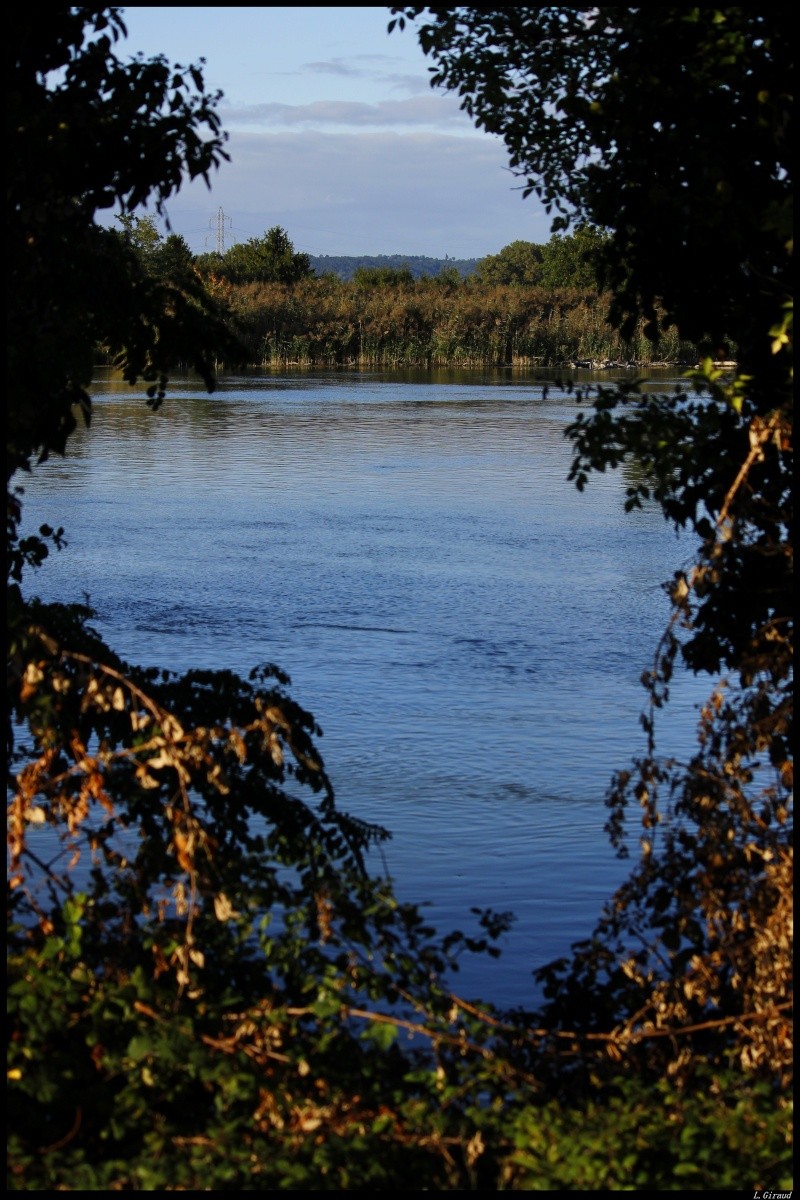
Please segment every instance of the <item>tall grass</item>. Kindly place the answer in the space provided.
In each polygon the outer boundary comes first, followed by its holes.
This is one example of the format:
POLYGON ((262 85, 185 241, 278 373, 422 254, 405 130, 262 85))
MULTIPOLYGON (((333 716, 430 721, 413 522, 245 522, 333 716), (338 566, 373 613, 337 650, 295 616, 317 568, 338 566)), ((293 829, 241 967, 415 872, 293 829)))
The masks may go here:
POLYGON ((402 284, 366 287, 329 277, 306 280, 292 286, 268 283, 227 285, 228 298, 255 365, 287 365, 381 367, 504 365, 560 366, 576 361, 629 362, 645 366, 657 362, 688 362, 697 359, 697 348, 681 340, 674 329, 657 344, 649 343, 640 329, 632 340, 625 340, 606 322, 607 297, 589 292, 572 290, 550 291, 534 287, 483 285, 471 280, 458 284, 425 278, 402 284))

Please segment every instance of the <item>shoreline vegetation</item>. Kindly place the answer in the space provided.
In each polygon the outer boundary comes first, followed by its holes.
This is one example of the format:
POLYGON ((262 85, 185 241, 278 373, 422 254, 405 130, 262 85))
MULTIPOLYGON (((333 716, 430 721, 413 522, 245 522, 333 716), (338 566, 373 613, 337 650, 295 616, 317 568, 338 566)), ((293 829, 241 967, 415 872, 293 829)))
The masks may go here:
POLYGON ((649 366, 660 364, 696 364, 700 348, 681 339, 676 330, 654 345, 644 335, 643 324, 632 339, 625 340, 605 321, 609 297, 589 291, 442 281, 434 277, 401 284, 369 287, 328 277, 301 281, 295 284, 261 283, 234 285, 209 280, 208 287, 222 289, 253 365, 425 367, 514 366, 562 367, 649 366))
POLYGON ((566 237, 553 236, 546 246, 518 241, 481 260, 434 260, 393 255, 367 259, 330 258, 330 269, 316 274, 309 255, 296 250, 286 230, 277 226, 227 252, 194 256, 180 235, 162 236, 152 218, 124 217, 118 235, 150 277, 188 297, 200 294, 216 309, 237 346, 237 366, 400 368, 538 367, 544 369, 637 369, 665 366, 693 367, 706 357, 730 366, 737 350, 728 338, 696 342, 685 339, 658 304, 626 325, 612 316, 613 293, 603 287, 597 257, 608 239, 587 226, 566 237), (657 316, 658 337, 650 325, 657 316))
MULTIPOLYGON (((292 284, 272 283, 233 284, 212 275, 206 279, 206 288, 229 309, 236 333, 246 348, 248 366, 377 367, 469 367, 473 366, 608 369, 695 366, 704 355, 703 348, 686 340, 673 328, 655 344, 646 338, 642 321, 632 338, 626 339, 606 321, 609 297, 591 291, 571 289, 552 291, 543 288, 442 282, 434 276, 399 285, 368 287, 330 277, 308 279, 292 284)), ((716 355, 720 366, 730 366, 734 358, 729 347, 716 355)))

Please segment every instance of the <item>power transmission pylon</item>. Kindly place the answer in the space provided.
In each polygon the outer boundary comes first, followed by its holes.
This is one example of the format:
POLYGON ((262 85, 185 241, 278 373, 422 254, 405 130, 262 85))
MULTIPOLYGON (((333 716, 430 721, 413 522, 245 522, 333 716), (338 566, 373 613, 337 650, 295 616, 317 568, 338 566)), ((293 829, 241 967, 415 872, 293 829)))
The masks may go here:
MULTIPOLYGON (((209 223, 210 231, 216 226, 216 253, 222 256, 225 254, 225 228, 232 228, 232 218, 226 217, 222 207, 220 206, 215 217, 210 218, 209 223)), ((206 241, 208 244, 208 237, 206 241)))

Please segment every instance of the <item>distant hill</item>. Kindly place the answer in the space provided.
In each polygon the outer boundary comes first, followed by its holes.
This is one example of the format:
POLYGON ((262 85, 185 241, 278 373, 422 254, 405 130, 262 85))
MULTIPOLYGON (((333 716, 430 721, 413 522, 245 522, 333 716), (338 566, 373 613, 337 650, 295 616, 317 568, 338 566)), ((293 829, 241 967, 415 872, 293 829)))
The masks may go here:
POLYGON ((398 269, 407 267, 415 279, 425 276, 437 276, 444 269, 455 269, 464 277, 475 271, 479 259, 436 258, 396 254, 398 255, 362 256, 318 256, 308 255, 310 264, 317 275, 333 274, 344 280, 351 280, 357 268, 389 268, 398 269))

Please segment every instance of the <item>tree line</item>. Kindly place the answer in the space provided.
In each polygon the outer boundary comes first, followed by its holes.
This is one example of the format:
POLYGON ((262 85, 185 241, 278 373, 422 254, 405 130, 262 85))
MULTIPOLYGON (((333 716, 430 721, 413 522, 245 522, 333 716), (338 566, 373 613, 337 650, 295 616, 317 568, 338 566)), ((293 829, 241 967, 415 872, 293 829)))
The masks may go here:
POLYGON ((351 280, 358 269, 365 268, 400 270, 407 269, 413 278, 436 276, 443 272, 456 271, 460 276, 465 277, 473 273, 477 265, 478 259, 437 258, 428 256, 395 254, 387 255, 317 255, 309 254, 309 262, 316 275, 334 275, 343 280, 351 280))
POLYGON ((346 280, 333 272, 315 275, 309 255, 296 251, 285 229, 274 227, 263 236, 232 247, 226 254, 192 255, 184 239, 174 234, 162 238, 152 217, 124 217, 121 235, 137 252, 146 270, 162 277, 165 270, 194 272, 216 299, 224 301, 251 365, 354 366, 467 366, 479 364, 557 367, 581 363, 645 366, 656 362, 694 364, 701 351, 672 328, 654 342, 644 334, 644 321, 625 339, 608 321, 609 296, 600 289, 594 259, 605 238, 585 227, 570 236, 553 237, 547 245, 518 241, 476 262, 473 273, 464 277, 454 264, 444 263, 438 273, 414 275, 409 263, 392 264, 392 255, 377 265, 357 265, 346 280))
MULTIPOLYGON (((285 229, 275 225, 260 237, 236 244, 224 253, 207 253, 196 256, 198 270, 235 282, 293 282, 312 275, 337 277, 347 282, 356 278, 403 282, 414 279, 443 277, 454 284, 473 275, 482 283, 535 285, 553 289, 576 288, 598 288, 598 279, 592 258, 604 238, 600 231, 584 225, 573 234, 553 235, 545 245, 518 239, 496 253, 479 259, 440 259, 411 255, 345 256, 296 254, 285 229)), ((150 217, 152 232, 157 236, 155 224, 150 217)))

